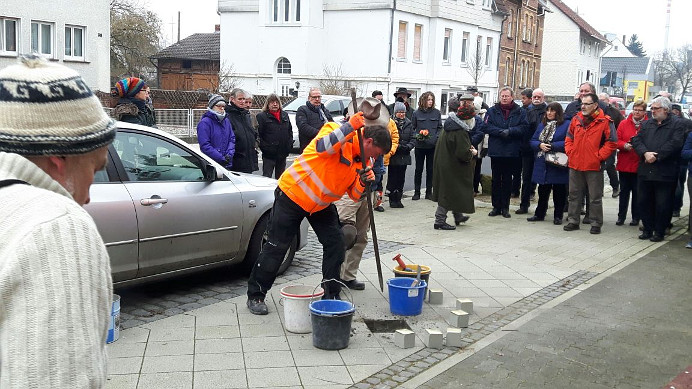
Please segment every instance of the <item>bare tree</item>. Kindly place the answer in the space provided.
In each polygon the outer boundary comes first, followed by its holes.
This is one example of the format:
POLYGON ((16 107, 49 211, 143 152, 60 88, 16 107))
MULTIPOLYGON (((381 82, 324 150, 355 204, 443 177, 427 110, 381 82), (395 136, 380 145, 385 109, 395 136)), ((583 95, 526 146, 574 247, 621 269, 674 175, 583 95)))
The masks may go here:
POLYGON ((655 62, 656 66, 657 80, 661 82, 660 86, 671 86, 673 93, 679 89, 681 98, 685 96, 688 91, 692 88, 692 45, 689 44, 678 48, 658 54, 655 62))
POLYGON ((471 76, 474 82, 474 86, 478 86, 480 80, 488 68, 485 65, 485 58, 481 49, 480 45, 477 45, 474 55, 469 58, 468 63, 467 71, 471 76))
POLYGON ((322 93, 330 95, 347 95, 350 91, 351 88, 355 88, 358 96, 362 96, 364 94, 363 85, 359 82, 355 82, 350 79, 343 69, 343 65, 341 63, 337 65, 330 65, 324 64, 322 77, 319 81, 319 86, 322 93))
POLYGON ((216 93, 225 93, 229 92, 234 89, 240 87, 241 81, 236 72, 233 64, 226 61, 222 61, 218 75, 218 85, 216 89, 216 93))

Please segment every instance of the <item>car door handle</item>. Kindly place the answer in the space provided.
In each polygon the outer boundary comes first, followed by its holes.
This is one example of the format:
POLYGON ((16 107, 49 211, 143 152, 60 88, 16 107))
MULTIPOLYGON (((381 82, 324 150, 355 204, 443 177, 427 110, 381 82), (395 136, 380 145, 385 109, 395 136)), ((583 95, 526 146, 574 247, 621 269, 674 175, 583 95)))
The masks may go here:
POLYGON ((140 200, 140 204, 144 206, 148 206, 160 204, 166 204, 168 201, 168 199, 162 198, 146 198, 140 200))

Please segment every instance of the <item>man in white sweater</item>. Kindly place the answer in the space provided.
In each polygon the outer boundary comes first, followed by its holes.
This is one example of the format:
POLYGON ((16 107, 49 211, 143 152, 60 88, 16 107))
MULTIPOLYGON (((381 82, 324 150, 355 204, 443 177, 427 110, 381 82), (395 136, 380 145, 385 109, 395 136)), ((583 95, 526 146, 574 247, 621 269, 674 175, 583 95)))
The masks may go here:
POLYGON ((115 136, 115 123, 105 115, 98 100, 77 73, 61 65, 47 62, 36 57, 24 57, 19 64, 0 70, 0 331, 0 388, 99 388, 105 386, 106 376, 105 342, 112 295, 112 286, 108 253, 93 221, 81 206, 89 202, 89 189, 95 173, 105 166, 108 146, 115 136))

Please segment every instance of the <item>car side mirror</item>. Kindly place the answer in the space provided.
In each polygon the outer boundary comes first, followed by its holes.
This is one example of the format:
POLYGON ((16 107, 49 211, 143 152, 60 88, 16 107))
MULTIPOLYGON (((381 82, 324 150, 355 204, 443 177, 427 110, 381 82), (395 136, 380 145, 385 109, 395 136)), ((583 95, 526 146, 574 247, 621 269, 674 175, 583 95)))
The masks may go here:
POLYGON ((204 172, 205 172, 205 180, 210 181, 216 181, 218 178, 218 173, 216 167, 210 164, 206 164, 204 172))

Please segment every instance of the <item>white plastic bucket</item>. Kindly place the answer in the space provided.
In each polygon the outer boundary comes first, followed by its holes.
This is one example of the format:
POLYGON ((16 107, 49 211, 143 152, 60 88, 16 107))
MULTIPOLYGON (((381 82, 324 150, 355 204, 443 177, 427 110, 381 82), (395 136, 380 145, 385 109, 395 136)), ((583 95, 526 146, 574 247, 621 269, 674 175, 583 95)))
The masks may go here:
POLYGON ((310 333, 312 329, 311 315, 309 307, 309 303, 316 298, 321 298, 325 291, 320 287, 316 288, 312 286, 300 285, 290 285, 281 289, 281 295, 283 299, 285 328, 288 331, 294 333, 310 333))
POLYGON ((112 343, 119 339, 120 321, 120 296, 114 293, 112 302, 111 311, 109 325, 106 343, 112 343))

